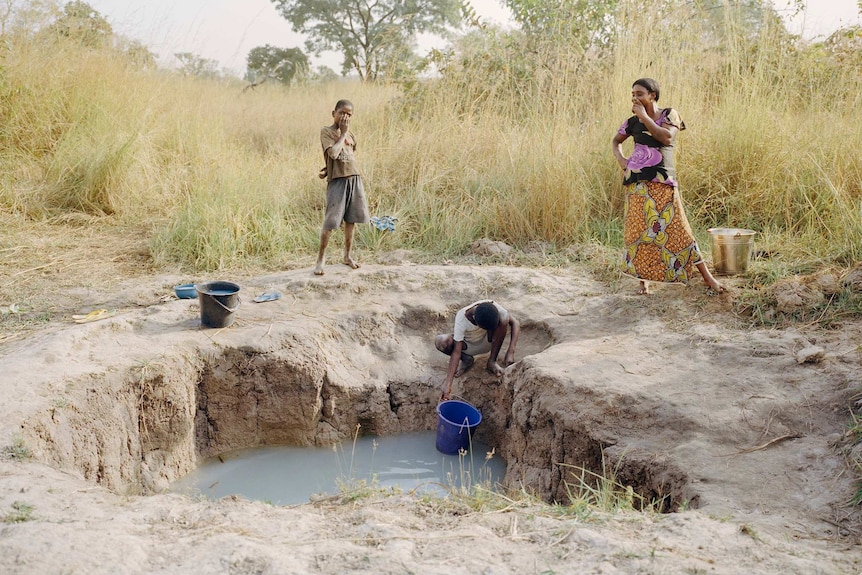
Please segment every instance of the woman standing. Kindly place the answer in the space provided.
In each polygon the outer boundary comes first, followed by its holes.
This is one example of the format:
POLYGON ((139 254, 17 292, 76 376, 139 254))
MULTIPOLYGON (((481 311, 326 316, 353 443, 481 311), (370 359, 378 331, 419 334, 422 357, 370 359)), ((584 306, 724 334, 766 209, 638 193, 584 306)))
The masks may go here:
POLYGON ((647 281, 688 283, 695 266, 711 290, 718 292, 725 291, 707 268, 686 217, 680 197, 676 180, 673 147, 678 132, 686 127, 675 109, 658 107, 660 92, 659 84, 649 77, 635 80, 632 86, 632 116, 622 124, 612 141, 614 155, 624 171, 624 183, 626 194, 624 225, 625 259, 623 265, 625 273, 641 280, 639 294, 649 294, 647 281), (629 159, 623 155, 622 143, 630 137, 634 139, 634 149, 629 159))

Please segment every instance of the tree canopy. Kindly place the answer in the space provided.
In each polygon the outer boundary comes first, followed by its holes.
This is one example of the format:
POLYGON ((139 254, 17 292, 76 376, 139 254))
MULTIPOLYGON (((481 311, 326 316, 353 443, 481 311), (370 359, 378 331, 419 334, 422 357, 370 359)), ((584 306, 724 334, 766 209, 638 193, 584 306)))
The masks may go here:
POLYGON ((354 69, 363 81, 372 80, 396 67, 404 56, 413 47, 417 32, 440 33, 460 23, 460 0, 454 0, 315 0, 272 0, 276 8, 297 32, 307 34, 306 49, 317 55, 326 50, 340 52, 343 56, 343 73, 354 69))
POLYGON ((218 64, 216 60, 204 58, 196 54, 189 52, 182 52, 173 54, 181 62, 180 72, 186 76, 209 77, 219 77, 218 64))
POLYGON ((54 24, 53 29, 58 35, 76 39, 86 46, 97 47, 107 45, 113 36, 113 29, 104 17, 87 3, 79 0, 66 3, 60 16, 54 24))
POLYGON ((307 75, 309 70, 309 59, 299 48, 278 48, 269 44, 251 49, 247 57, 247 79, 254 81, 259 81, 263 78, 271 78, 285 85, 290 84, 295 78, 307 75))

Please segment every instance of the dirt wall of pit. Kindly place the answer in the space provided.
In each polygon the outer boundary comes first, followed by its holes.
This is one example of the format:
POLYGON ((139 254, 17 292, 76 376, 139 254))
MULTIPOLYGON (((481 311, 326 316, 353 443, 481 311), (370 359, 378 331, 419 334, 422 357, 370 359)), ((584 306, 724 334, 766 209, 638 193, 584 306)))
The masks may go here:
MULTIPOLYGON (((382 368, 381 373, 396 374, 403 369, 401 361, 379 364, 367 341, 339 342, 338 330, 324 329, 317 333, 273 333, 265 348, 247 344, 237 329, 236 342, 178 350, 174 345, 157 355, 137 358, 132 366, 115 366, 63 382, 62 401, 53 400, 43 412, 28 418, 21 428, 36 457, 50 465, 80 473, 83 477, 119 492, 149 492, 161 490, 194 468, 198 460, 231 450, 264 445, 322 446, 345 440, 356 432, 385 435, 433 428, 436 423, 434 392, 427 370, 414 369, 409 379, 368 378, 368 365, 382 368), (355 359, 368 360, 357 366, 355 359)), ((386 337, 383 330, 394 325, 392 315, 342 318, 363 323, 366 330, 379 334, 372 347, 389 349, 393 357, 410 356, 408 351, 392 347, 393 332, 386 337)), ((411 337, 400 333, 397 339, 403 341, 411 337)))

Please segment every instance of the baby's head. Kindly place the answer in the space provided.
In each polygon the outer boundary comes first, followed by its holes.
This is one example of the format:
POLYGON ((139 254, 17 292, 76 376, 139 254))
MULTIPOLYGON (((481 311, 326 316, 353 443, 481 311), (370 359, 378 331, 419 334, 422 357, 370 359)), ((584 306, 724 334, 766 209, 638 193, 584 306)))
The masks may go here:
POLYGON ((474 313, 474 317, 478 326, 489 331, 496 329, 499 323, 499 313, 495 305, 491 302, 483 302, 476 306, 474 313))

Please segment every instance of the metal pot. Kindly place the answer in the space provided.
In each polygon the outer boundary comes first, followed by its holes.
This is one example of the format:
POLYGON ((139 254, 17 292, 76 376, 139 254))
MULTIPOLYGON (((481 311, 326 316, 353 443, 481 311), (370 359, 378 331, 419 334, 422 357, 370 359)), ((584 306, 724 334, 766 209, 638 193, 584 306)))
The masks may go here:
POLYGON ((731 228, 712 228, 706 231, 710 232, 711 242, 711 247, 713 263, 716 273, 724 275, 733 275, 744 273, 747 269, 752 249, 755 231, 749 229, 731 228))

